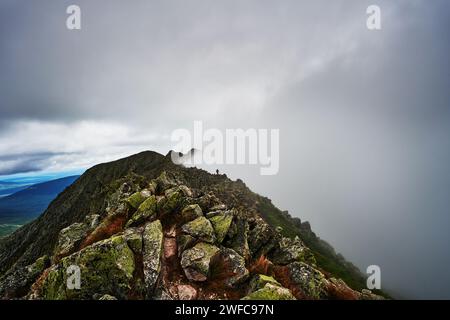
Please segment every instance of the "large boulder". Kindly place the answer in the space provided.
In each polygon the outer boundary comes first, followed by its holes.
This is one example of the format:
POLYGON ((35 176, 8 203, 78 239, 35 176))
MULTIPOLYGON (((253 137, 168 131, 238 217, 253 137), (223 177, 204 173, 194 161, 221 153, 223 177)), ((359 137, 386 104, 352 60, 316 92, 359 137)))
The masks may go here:
POLYGON ((327 295, 326 289, 328 285, 324 276, 321 272, 309 265, 303 262, 293 262, 287 266, 287 271, 290 278, 291 286, 297 288, 306 298, 311 299, 318 299, 325 298, 327 295))
POLYGON ((197 204, 191 204, 189 205, 188 205, 184 208, 183 209, 181 213, 181 222, 184 223, 191 221, 195 219, 203 216, 203 213, 201 207, 197 204))
POLYGON ((146 221, 156 217, 157 211, 157 200, 156 198, 153 194, 140 204, 137 210, 126 224, 126 227, 135 226, 141 224, 146 221))
POLYGON ((234 287, 239 284, 247 280, 249 276, 249 272, 246 268, 245 263, 245 259, 242 257, 232 249, 228 248, 222 248, 219 252, 214 258, 214 264, 220 264, 220 268, 226 276, 224 280, 225 285, 229 287, 234 287))
POLYGON ((158 220, 147 224, 143 232, 143 257, 144 279, 146 287, 146 292, 148 297, 151 297, 154 291, 157 280, 158 279, 161 267, 161 257, 163 250, 163 232, 161 222, 158 220))
POLYGON ((283 237, 279 243, 277 248, 271 258, 272 262, 279 265, 286 265, 293 262, 299 261, 303 261, 305 256, 307 252, 307 248, 297 236, 294 240, 289 238, 283 237))
POLYGON ((256 291, 251 293, 243 298, 241 300, 295 300, 295 298, 291 292, 287 289, 283 287, 270 283, 266 283, 263 288, 259 289, 256 291))
POLYGON ((137 192, 131 195, 126 201, 132 208, 137 209, 146 199, 152 195, 151 191, 147 190, 149 189, 144 189, 144 190, 137 192))
POLYGON ((163 171, 154 181, 156 184, 156 191, 159 195, 163 193, 168 189, 172 188, 178 185, 177 180, 166 172, 167 171, 163 171))
POLYGON ((194 246, 193 248, 186 250, 182 253, 181 264, 187 278, 192 281, 206 281, 209 275, 211 260, 216 254, 219 250, 217 247, 207 243, 201 242, 194 246))
POLYGON ((132 287, 133 275, 135 268, 135 264, 133 251, 128 247, 127 242, 124 236, 114 236, 89 246, 84 249, 64 258, 57 264, 53 266, 44 274, 38 289, 42 298, 48 300, 83 299, 93 299, 94 294, 111 294, 121 299, 126 299, 129 291, 132 287), (80 268, 81 284, 80 289, 67 289, 67 279, 73 275, 69 272, 69 267, 76 267, 80 268))
POLYGON ((79 223, 74 223, 67 227, 63 229, 59 232, 57 244, 54 250, 54 257, 58 259, 74 252, 85 238, 91 232, 99 225, 100 217, 99 215, 88 215, 83 222, 79 223))
POLYGON ((244 217, 238 217, 232 224, 229 229, 228 234, 229 239, 225 242, 225 246, 233 249, 234 250, 245 259, 248 259, 250 256, 250 252, 248 243, 248 239, 249 225, 247 221, 244 217))
POLYGON ((211 223, 215 232, 216 238, 218 243, 221 244, 227 234, 230 227, 233 219, 233 215, 231 211, 226 211, 228 212, 222 211, 224 212, 220 211, 215 215, 210 217, 209 220, 211 223))
POLYGON ((165 197, 160 199, 157 204, 157 208, 159 213, 164 214, 172 213, 176 211, 180 211, 188 203, 185 189, 180 187, 176 187, 165 191, 165 197))
POLYGON ((216 239, 215 233, 212 225, 210 221, 202 216, 194 220, 183 225, 181 229, 184 233, 205 242, 214 243, 216 239))
POLYGON ((277 244, 281 237, 278 233, 277 233, 262 219, 258 217, 254 220, 253 226, 249 232, 248 241, 249 248, 252 256, 256 258, 263 255, 266 256, 277 244))

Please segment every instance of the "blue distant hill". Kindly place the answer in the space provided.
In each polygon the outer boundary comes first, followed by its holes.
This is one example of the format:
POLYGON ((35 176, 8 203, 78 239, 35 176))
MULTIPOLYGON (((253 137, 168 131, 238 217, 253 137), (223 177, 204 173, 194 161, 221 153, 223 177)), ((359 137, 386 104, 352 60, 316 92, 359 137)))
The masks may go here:
POLYGON ((0 198, 0 237, 12 232, 22 225, 34 219, 42 213, 48 206, 51 201, 55 199, 57 195, 74 182, 79 176, 69 176, 29 186, 8 196, 0 198))

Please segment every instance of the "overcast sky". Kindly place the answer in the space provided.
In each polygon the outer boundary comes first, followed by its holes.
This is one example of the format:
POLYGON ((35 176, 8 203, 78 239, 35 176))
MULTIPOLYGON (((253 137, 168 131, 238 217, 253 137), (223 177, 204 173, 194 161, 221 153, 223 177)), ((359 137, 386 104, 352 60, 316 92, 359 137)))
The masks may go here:
POLYGON ((311 223, 314 230, 363 270, 370 264, 381 266, 383 287, 402 297, 421 298, 450 298, 449 250, 450 202, 450 89, 449 43, 450 3, 444 0, 355 1, 209 1, 34 1, 0 0, 0 175, 45 171, 70 171, 126 156, 144 150, 155 150, 165 154, 173 145, 169 137, 175 128, 192 129, 194 120, 202 120, 208 128, 280 128, 280 173, 274 176, 259 176, 259 168, 220 167, 233 178, 242 178, 254 190, 273 199, 276 205, 311 223), (369 31, 366 27, 366 8, 370 3, 381 6, 382 31, 369 31), (66 7, 71 4, 80 5, 82 14, 82 30, 66 30, 66 7))

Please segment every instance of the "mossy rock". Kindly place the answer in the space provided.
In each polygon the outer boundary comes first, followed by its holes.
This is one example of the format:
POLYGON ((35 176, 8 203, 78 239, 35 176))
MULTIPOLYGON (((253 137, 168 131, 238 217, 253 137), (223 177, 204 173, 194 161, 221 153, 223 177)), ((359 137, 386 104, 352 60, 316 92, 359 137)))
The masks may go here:
POLYGON ((232 214, 231 214, 227 212, 222 212, 208 219, 211 223, 215 232, 216 238, 218 243, 221 244, 227 234, 232 222, 233 218, 232 214))
POLYGON ((228 240, 224 242, 225 246, 233 249, 234 250, 245 259, 248 259, 250 255, 250 251, 248 243, 248 236, 249 228, 248 221, 241 217, 234 221, 231 225, 228 232, 228 240))
POLYGON ((166 190, 176 186, 177 185, 177 181, 173 178, 165 171, 163 171, 154 181, 156 184, 156 191, 159 195, 160 194, 164 193, 166 190))
POLYGON ((216 239, 214 230, 212 225, 209 220, 202 216, 194 220, 183 225, 181 229, 184 233, 189 235, 202 241, 210 243, 214 243, 216 239))
POLYGON ((269 283, 276 286, 281 286, 281 284, 273 278, 273 277, 261 274, 257 274, 251 279, 249 292, 253 292, 263 288, 267 283, 269 283))
POLYGON ((157 213, 157 201, 156 196, 152 195, 140 204, 137 210, 130 219, 127 223, 126 226, 127 227, 135 226, 141 224, 146 221, 156 217, 157 213))
POLYGON ((42 284, 41 290, 41 295, 44 300, 85 299, 92 299, 94 294, 111 294, 125 300, 132 285, 133 274, 135 269, 134 255, 132 251, 128 246, 124 236, 115 236, 108 239, 103 240, 85 248, 82 250, 64 258, 56 265, 50 268, 42 284), (72 274, 67 273, 70 266, 76 266, 80 268, 80 276, 81 284, 80 289, 67 289, 67 280, 71 278, 72 274))
POLYGON ((161 265, 161 258, 163 246, 163 232, 161 222, 158 220, 147 224, 145 227, 143 234, 143 262, 144 278, 146 287, 147 297, 150 298, 153 294, 157 280, 159 276, 161 265))
POLYGON ((181 219, 183 223, 191 221, 195 219, 203 216, 203 213, 201 207, 197 204, 190 204, 183 208, 182 212, 181 213, 181 219))
POLYGON ((283 287, 270 283, 266 283, 264 287, 256 291, 251 293, 241 300, 296 300, 292 293, 287 289, 283 287))
POLYGON ((287 266, 290 278, 292 284, 298 287, 308 298, 313 299, 320 299, 326 297, 326 280, 324 275, 320 271, 309 265, 303 262, 293 262, 287 266))
POLYGON ((210 244, 201 242, 195 245, 194 247, 183 252, 181 260, 181 265, 183 268, 187 278, 192 281, 206 281, 209 275, 210 265, 212 259, 220 249, 210 244))
POLYGON ((167 195, 162 199, 158 202, 157 207, 158 212, 162 214, 166 214, 181 210, 187 203, 187 200, 182 190, 178 188, 176 188, 172 191, 167 193, 167 195))
POLYGON ((147 190, 143 190, 135 193, 128 197, 126 201, 132 208, 137 209, 138 209, 141 204, 149 197, 151 196, 151 192, 147 190))
POLYGON ((54 250, 54 257, 62 257, 72 253, 76 250, 78 245, 82 242, 88 234, 98 226, 100 219, 100 215, 88 215, 83 222, 79 223, 74 223, 67 227, 63 229, 59 232, 57 245, 54 250))
POLYGON ((135 254, 141 255, 143 250, 143 243, 142 232, 137 228, 128 228, 123 233, 128 245, 132 250, 135 254))
POLYGON ((186 250, 193 247, 198 241, 193 237, 189 235, 185 234, 181 234, 177 236, 177 240, 178 256, 182 256, 180 255, 186 250))

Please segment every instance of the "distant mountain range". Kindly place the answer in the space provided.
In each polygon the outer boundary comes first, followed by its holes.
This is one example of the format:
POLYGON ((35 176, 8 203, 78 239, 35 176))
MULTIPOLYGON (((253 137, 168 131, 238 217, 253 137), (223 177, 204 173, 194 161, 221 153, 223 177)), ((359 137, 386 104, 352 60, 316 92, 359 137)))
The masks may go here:
POLYGON ((79 176, 70 176, 28 186, 16 186, 12 183, 10 184, 13 188, 1 190, 3 191, 8 190, 10 192, 16 190, 14 193, 0 198, 0 237, 9 234, 22 225, 32 220, 45 211, 51 201, 55 199, 57 195, 74 182, 79 176))

